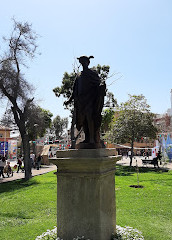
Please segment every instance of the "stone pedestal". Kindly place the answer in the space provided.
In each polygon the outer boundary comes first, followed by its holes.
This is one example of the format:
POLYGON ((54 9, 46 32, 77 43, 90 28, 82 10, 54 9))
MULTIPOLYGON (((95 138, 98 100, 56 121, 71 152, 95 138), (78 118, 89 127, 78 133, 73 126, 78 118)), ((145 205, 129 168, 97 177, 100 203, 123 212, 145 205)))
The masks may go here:
POLYGON ((57 151, 57 159, 50 159, 50 162, 58 166, 57 181, 57 226, 58 236, 64 240, 71 240, 75 237, 80 236, 84 236, 92 240, 111 240, 111 234, 115 232, 116 225, 115 196, 115 167, 116 163, 122 156, 114 156, 114 149, 81 149, 79 150, 75 150, 57 151))

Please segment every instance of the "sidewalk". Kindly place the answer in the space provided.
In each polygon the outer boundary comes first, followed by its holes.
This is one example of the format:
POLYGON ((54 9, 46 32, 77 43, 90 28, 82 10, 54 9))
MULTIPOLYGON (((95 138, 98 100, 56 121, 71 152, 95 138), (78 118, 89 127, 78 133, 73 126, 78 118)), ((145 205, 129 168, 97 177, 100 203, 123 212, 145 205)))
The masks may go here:
MULTIPOLYGON (((32 169, 32 176, 41 175, 57 169, 56 165, 43 165, 39 170, 35 169, 32 169)), ((23 179, 24 177, 24 173, 21 172, 21 169, 19 173, 16 173, 16 171, 14 172, 13 177, 7 177, 5 173, 5 178, 2 178, 2 175, 0 178, 0 183, 3 183, 16 180, 19 179, 23 179)))
MULTIPOLYGON (((150 168, 155 167, 151 164, 147 164, 147 166, 146 166, 142 164, 142 160, 140 159, 144 159, 144 157, 136 156, 138 157, 134 157, 132 161, 132 166, 136 166, 136 161, 137 159, 137 163, 139 167, 152 167, 150 168)), ((117 162, 117 164, 125 166, 129 166, 130 164, 130 158, 125 156, 123 156, 121 160, 117 162)), ((163 164, 158 166, 161 168, 168 169, 168 170, 172 170, 172 163, 170 163, 168 162, 164 167, 163 164)), ((151 161, 151 158, 150 159, 151 161)))
MULTIPOLYGON (((57 169, 56 165, 43 165, 39 170, 35 169, 32 169, 32 176, 41 175, 57 169)), ((14 173, 13 177, 9 177, 9 179, 5 174, 5 178, 0 177, 0 183, 3 183, 16 180, 19 179, 23 179, 24 177, 24 173, 21 172, 21 169, 19 173, 14 172, 14 173)), ((139 167, 145 167, 147 166, 143 166, 142 161, 143 157, 134 157, 132 162, 132 166, 136 166, 136 160, 139 167)), ((128 158, 124 156, 121 160, 117 162, 117 164, 125 166, 129 166, 130 164, 130 160, 129 156, 128 158)), ((169 169, 167 170, 172 170, 172 163, 169 163, 165 165, 166 166, 160 165, 160 168, 169 169)), ((147 167, 153 167, 153 165, 149 165, 148 163, 147 167)), ((14 162, 15 163, 11 163, 11 167, 12 166, 16 163, 14 162)))

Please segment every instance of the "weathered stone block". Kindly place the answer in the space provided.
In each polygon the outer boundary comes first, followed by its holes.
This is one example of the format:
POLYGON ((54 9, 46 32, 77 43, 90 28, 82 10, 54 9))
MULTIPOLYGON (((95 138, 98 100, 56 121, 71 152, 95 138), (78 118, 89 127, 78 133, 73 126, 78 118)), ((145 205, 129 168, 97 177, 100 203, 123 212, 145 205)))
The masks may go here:
POLYGON ((111 240, 111 234, 115 232, 116 223, 115 200, 115 167, 116 163, 122 156, 113 156, 114 151, 109 149, 97 149, 81 150, 77 150, 57 151, 57 159, 50 159, 51 162, 57 165, 58 169, 57 178, 57 224, 58 236, 66 240, 70 240, 77 236, 84 236, 92 240, 111 240))

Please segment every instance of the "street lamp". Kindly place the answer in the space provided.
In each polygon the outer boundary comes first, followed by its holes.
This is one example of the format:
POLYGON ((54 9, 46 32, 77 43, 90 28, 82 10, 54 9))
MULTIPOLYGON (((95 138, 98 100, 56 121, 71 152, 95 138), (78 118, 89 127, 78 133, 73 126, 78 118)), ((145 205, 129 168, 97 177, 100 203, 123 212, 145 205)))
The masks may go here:
MULTIPOLYGON (((37 132, 35 128, 35 138, 34 147, 35 145, 34 151, 33 151, 36 156, 36 152, 37 148, 36 150, 37 143, 36 139, 37 137, 36 132, 37 132)), ((40 125, 35 123, 34 126, 34 128, 38 127, 40 125)))
POLYGON ((5 156, 5 152, 6 140, 6 128, 5 126, 5 130, 4 143, 4 158, 5 156))

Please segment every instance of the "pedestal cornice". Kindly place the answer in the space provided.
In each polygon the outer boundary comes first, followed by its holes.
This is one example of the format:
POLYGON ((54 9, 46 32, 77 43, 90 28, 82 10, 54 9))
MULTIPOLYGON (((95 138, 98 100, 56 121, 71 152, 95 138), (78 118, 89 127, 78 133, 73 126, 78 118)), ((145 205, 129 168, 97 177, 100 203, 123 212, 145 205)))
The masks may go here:
POLYGON ((80 150, 57 151, 57 158, 51 158, 49 159, 51 163, 55 164, 58 168, 58 174, 70 174, 87 176, 94 175, 98 175, 107 174, 112 172, 115 171, 115 166, 117 161, 121 159, 121 156, 113 156, 114 150, 112 149, 94 149, 88 150, 84 149, 80 149, 80 150))

